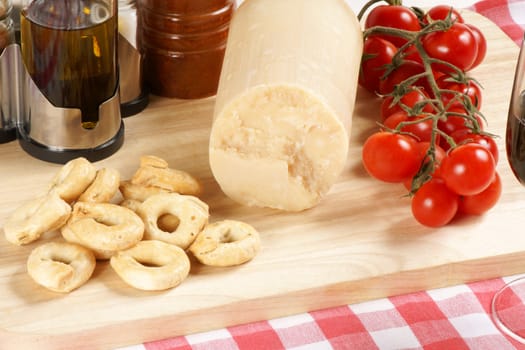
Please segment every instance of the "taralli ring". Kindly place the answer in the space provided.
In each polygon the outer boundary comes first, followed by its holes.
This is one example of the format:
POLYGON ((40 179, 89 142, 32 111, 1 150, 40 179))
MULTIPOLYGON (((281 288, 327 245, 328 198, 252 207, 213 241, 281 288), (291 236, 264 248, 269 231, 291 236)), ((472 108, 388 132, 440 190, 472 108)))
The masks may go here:
MULTIPOLYGON (((112 250, 106 250, 92 247, 88 247, 93 253, 97 261, 98 260, 108 260, 114 255, 116 251, 112 250)), ((83 246, 87 246, 75 233, 71 230, 67 230, 61 229, 61 233, 63 237, 67 242, 83 246)))
POLYGON ((95 250, 110 251, 116 251, 129 248, 137 243, 143 238, 144 228, 144 224, 141 219, 136 213, 129 209, 115 204, 107 203, 76 202, 73 208, 71 216, 67 223, 61 229, 62 234, 65 239, 95 250))
POLYGON ((174 193, 153 195, 142 203, 138 210, 138 213, 144 222, 145 228, 144 239, 160 240, 167 243, 176 245, 185 250, 195 239, 208 222, 209 214, 208 205, 203 202, 196 197, 174 193), (171 219, 171 224, 166 223, 162 218, 167 219, 171 219))
POLYGON ((186 253, 179 247, 159 241, 151 240, 146 240, 140 242, 133 247, 116 253, 110 260, 110 264, 117 274, 128 284, 140 290, 153 291, 157 291, 172 288, 178 285, 188 276, 190 269, 190 262, 186 253))
MULTIPOLYGON (((179 218, 173 215, 166 214, 159 217, 157 224, 158 228, 163 231, 168 232, 174 232, 177 228, 179 226, 180 222, 179 218)), ((130 199, 125 199, 118 205, 128 208, 132 210, 138 214, 140 206, 142 205, 142 202, 136 200, 130 199)))
POLYGON ((135 201, 143 202, 148 198, 154 195, 162 193, 169 193, 170 191, 158 187, 134 184, 127 180, 125 180, 120 182, 119 189, 124 199, 137 200, 135 201))
POLYGON ((48 289, 56 292, 67 293, 85 284, 90 278, 96 266, 96 261, 94 255, 90 250, 79 245, 65 242, 50 242, 37 247, 31 252, 27 261, 27 269, 30 276, 36 283, 48 289))
POLYGON ((140 157, 140 167, 144 167, 149 166, 157 168, 163 168, 165 169, 169 167, 169 165, 167 161, 157 156, 151 155, 144 155, 140 157))
POLYGON ((114 169, 107 168, 103 168, 97 171, 95 178, 86 190, 78 197, 78 201, 85 202, 96 202, 100 203, 109 202, 115 195, 119 189, 120 181, 120 174, 118 170, 114 169))
POLYGON ((202 263, 206 265, 223 267, 239 265, 248 261, 254 258, 260 248, 260 240, 259 233, 252 226, 240 221, 230 220, 225 220, 209 224, 197 237, 193 244, 190 246, 189 251, 202 263))
POLYGON ((97 171, 95 167, 87 159, 80 157, 72 160, 63 165, 52 180, 49 189, 50 192, 55 192, 63 199, 67 202, 70 203, 76 200, 86 189, 93 181, 95 179, 97 171))
POLYGON ((118 204, 121 206, 129 209, 137 213, 140 206, 141 206, 142 202, 137 200, 131 199, 124 199, 118 204))
MULTIPOLYGON (((199 182, 195 178, 185 171, 169 168, 158 167, 158 166, 145 165, 139 167, 131 179, 131 184, 146 186, 150 186, 164 189, 171 192, 175 192, 181 194, 198 196, 202 192, 202 188, 199 182)), ((143 159, 142 164, 148 164, 143 159)))
POLYGON ((59 197, 57 193, 51 192, 46 195, 39 197, 28 202, 16 209, 7 220, 4 226, 4 233, 7 240, 11 243, 18 245, 28 244, 40 238, 42 234, 57 229, 67 221, 71 213, 71 206, 59 197))

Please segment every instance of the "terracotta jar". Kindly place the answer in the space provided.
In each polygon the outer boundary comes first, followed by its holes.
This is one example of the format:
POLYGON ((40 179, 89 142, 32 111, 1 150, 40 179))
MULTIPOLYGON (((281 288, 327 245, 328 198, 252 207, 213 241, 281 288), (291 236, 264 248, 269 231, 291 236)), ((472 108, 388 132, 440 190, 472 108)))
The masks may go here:
POLYGON ((229 24, 236 5, 235 0, 182 0, 178 1, 160 0, 138 0, 138 25, 137 36, 139 49, 143 58, 142 68, 145 82, 151 93, 166 97, 186 99, 202 98, 212 96, 216 94, 228 34, 229 24))

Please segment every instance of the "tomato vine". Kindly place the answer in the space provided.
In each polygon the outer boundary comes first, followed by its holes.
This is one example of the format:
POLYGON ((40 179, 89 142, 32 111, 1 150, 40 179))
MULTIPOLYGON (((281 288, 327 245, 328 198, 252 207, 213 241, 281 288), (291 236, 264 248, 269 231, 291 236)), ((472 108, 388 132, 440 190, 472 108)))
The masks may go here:
MULTIPOLYGON (((381 131, 411 139, 416 142, 427 141, 426 149, 420 157, 418 169, 402 182, 410 180, 409 191, 413 198, 422 187, 440 188, 433 179, 439 179, 450 188, 460 202, 484 191, 496 176, 497 147, 492 139, 496 136, 484 130, 485 117, 481 112, 481 84, 469 75, 470 71, 483 61, 487 44, 481 32, 471 24, 466 24, 458 10, 448 6, 438 5, 426 12, 418 8, 410 8, 403 6, 400 0, 370 0, 357 15, 361 20, 368 9, 372 9, 366 18, 363 36, 365 42, 360 77, 360 85, 388 101, 389 105, 382 107, 382 112, 397 111, 394 115, 382 115, 381 131), (466 187, 475 182, 472 178, 475 169, 480 169, 487 180, 480 186, 476 187, 476 193, 463 193, 457 184, 466 187), (467 175, 454 173, 454 169, 445 173, 440 173, 440 163, 450 164, 449 158, 460 159, 467 175), (457 155, 467 152, 471 147, 476 149, 470 153, 482 156, 468 160, 457 155), (423 139, 421 128, 423 123, 431 125, 429 139, 423 139), (485 151, 489 158, 480 166, 485 151), (441 155, 443 150, 447 151, 443 161, 441 155), (388 4, 371 7, 381 2, 388 4), (421 96, 408 98, 409 94, 421 96), (461 179, 454 183, 451 179, 461 179)), ((409 164, 408 160, 391 155, 396 151, 383 149, 384 157, 372 156, 371 150, 380 152, 381 140, 389 140, 390 144, 398 145, 408 140, 381 138, 373 134, 363 147, 363 165, 372 176, 388 182, 400 182, 398 178, 389 178, 389 172, 395 173, 394 168, 409 164), (373 173, 379 169, 383 172, 380 177, 373 173)), ((407 145, 403 150, 405 158, 416 153, 407 151, 407 145)), ((433 221, 426 221, 415 214, 417 220, 425 224, 433 221)), ((426 212, 413 208, 413 212, 426 212)), ((421 194, 415 202, 421 202, 421 194)), ((426 190, 422 193, 433 192, 426 190)))

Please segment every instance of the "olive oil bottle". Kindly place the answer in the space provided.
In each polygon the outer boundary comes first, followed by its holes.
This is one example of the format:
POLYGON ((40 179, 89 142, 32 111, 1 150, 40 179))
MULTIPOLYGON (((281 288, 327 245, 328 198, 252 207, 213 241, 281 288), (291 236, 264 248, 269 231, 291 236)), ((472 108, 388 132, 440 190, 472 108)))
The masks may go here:
POLYGON ((118 87, 117 46, 117 18, 116 7, 102 0, 35 0, 21 11, 21 48, 23 60, 28 72, 39 89, 54 106, 64 108, 79 108, 82 114, 82 126, 87 129, 95 128, 99 119, 99 105, 114 95, 118 87))

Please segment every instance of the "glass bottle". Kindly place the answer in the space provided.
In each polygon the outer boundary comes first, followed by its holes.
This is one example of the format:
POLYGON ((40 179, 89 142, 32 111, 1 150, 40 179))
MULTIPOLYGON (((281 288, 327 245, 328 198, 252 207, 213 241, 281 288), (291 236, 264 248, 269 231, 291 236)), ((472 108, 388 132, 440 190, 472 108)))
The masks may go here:
POLYGON ((13 96, 17 96, 13 91, 13 82, 15 77, 11 76, 16 72, 10 64, 14 55, 11 53, 4 53, 5 49, 10 45, 15 43, 15 30, 13 20, 11 16, 12 10, 12 4, 11 0, 0 0, 0 143, 4 143, 16 139, 16 118, 13 112, 13 96))

